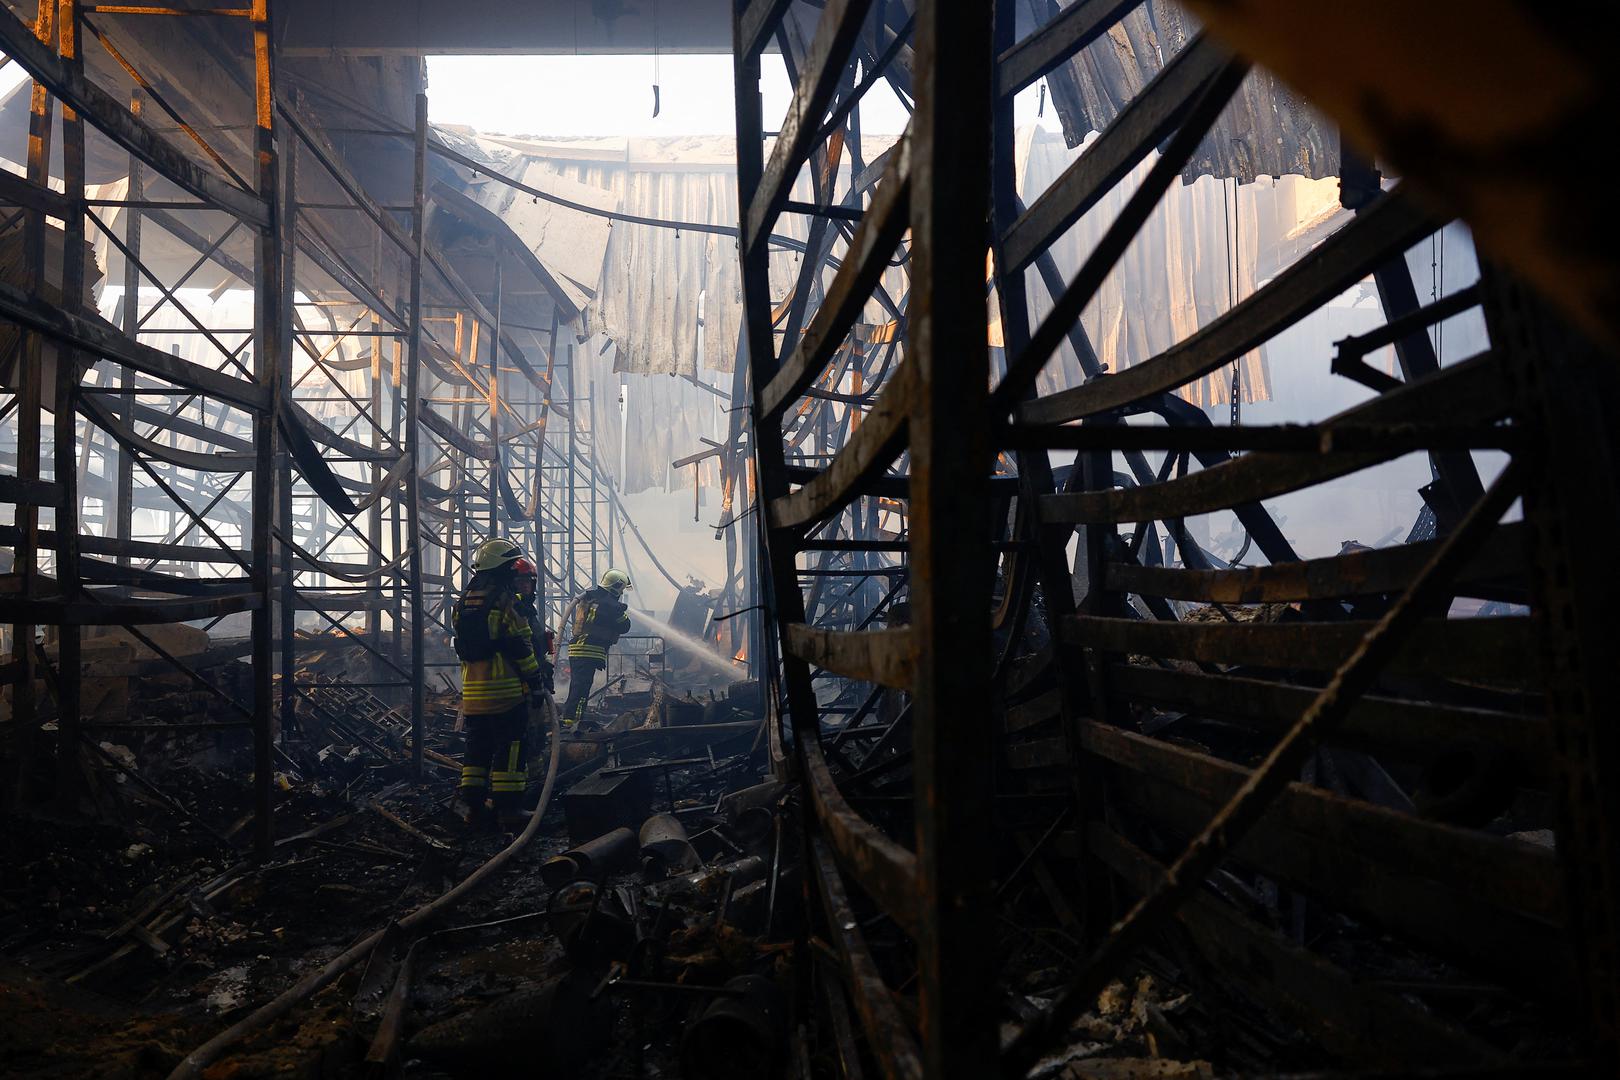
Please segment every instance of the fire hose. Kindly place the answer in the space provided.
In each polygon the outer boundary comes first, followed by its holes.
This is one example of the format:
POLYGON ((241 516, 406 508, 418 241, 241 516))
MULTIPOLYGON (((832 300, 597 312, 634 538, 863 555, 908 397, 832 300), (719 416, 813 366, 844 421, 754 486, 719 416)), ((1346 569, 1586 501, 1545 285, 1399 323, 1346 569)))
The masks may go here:
MULTIPOLYGON (((275 1021, 337 979, 369 955, 387 933, 388 926, 376 930, 322 967, 184 1057, 169 1075, 168 1080, 190 1080, 197 1077, 231 1045, 275 1021)), ((420 930, 448 911, 486 881, 521 851, 537 832, 555 785, 560 757, 560 735, 554 702, 549 711, 552 735, 548 771, 536 809, 522 832, 507 846, 442 895, 420 907, 397 922, 398 930, 407 934, 420 930)))

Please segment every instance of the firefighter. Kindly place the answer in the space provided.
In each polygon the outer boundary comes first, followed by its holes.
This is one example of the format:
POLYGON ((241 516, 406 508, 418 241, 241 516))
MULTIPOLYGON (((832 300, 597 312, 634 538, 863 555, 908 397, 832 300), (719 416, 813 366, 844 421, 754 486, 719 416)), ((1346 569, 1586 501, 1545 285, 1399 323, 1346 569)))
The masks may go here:
POLYGON ((562 714, 562 726, 569 730, 581 720, 597 671, 605 669, 608 649, 630 629, 631 622, 622 595, 634 586, 625 571, 614 568, 604 573, 598 586, 588 590, 575 599, 562 625, 573 628, 565 634, 569 664, 570 689, 562 714))
POLYGON ((532 625, 535 567, 518 545, 507 539, 497 538, 481 543, 472 560, 473 576, 453 609, 455 650, 461 662, 462 708, 466 729, 459 795, 466 805, 466 821, 475 828, 486 829, 503 822, 510 825, 518 818, 527 782, 526 740, 531 706, 542 705, 550 685, 550 667, 536 652, 532 625))

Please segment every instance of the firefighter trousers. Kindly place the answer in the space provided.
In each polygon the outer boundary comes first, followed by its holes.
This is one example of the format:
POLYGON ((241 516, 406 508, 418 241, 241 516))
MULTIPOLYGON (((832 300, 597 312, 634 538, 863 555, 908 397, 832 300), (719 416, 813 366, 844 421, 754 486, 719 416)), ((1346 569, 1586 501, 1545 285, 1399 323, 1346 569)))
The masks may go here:
POLYGON ((593 685, 596 673, 606 667, 603 662, 593 658, 573 657, 569 659, 570 669, 569 693, 561 713, 561 722, 566 727, 575 727, 583 717, 587 701, 593 685))
POLYGON ((482 810, 486 797, 492 798, 497 814, 512 814, 519 811, 528 780, 526 748, 529 707, 524 701, 503 713, 466 716, 465 751, 463 758, 459 794, 476 812, 482 810))

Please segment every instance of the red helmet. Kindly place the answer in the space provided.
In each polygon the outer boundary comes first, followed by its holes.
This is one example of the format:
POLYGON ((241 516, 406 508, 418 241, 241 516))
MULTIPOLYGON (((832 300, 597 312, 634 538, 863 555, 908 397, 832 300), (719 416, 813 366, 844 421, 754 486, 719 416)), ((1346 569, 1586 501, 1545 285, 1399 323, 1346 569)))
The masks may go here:
POLYGON ((525 557, 520 557, 510 565, 514 576, 525 577, 537 577, 537 570, 535 564, 525 557))

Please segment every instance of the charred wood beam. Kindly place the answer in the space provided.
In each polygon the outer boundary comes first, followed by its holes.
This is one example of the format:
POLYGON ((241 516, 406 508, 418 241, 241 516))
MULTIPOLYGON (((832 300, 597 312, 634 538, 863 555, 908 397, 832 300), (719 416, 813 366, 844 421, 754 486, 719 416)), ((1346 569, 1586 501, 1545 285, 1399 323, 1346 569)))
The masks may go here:
MULTIPOLYGON (((1119 591, 1204 603, 1250 604, 1349 598, 1395 592, 1407 586, 1434 552, 1437 542, 1429 541, 1297 562, 1221 570, 1150 567, 1114 561, 1105 564, 1105 586, 1119 591)), ((1458 574, 1458 593, 1467 594, 1470 587, 1484 582, 1493 590, 1523 579, 1528 572, 1527 533, 1521 522, 1502 526, 1458 574)))
MULTIPOLYGON (((1212 968, 1235 980, 1266 1005, 1304 1029, 1330 1053, 1393 1066, 1410 1066, 1416 1062, 1448 1067, 1462 1061, 1488 1062, 1500 1059, 1500 1052, 1397 995, 1368 987, 1350 973, 1255 922, 1207 893, 1198 893, 1176 916, 1212 968)), ((1163 881, 1163 866, 1104 823, 1092 823, 1086 830, 1088 849, 1140 895, 1151 891, 1163 881)))
MULTIPOLYGON (((1509 753, 1530 780, 1545 781, 1549 770, 1550 731, 1544 719, 1533 715, 1371 695, 1359 699, 1331 743, 1424 764, 1447 752, 1474 745, 1496 746, 1509 753)), ((1116 662, 1109 669, 1109 693, 1123 706, 1148 706, 1245 724, 1262 731, 1282 734, 1318 691, 1313 687, 1239 676, 1215 675, 1116 662)), ((1038 722, 1046 711, 1032 704, 1016 715, 1038 722)), ((1011 731, 1014 713, 1009 711, 1008 724, 1011 731)))
MULTIPOLYGON (((1551 852, 1528 844, 1427 821, 1302 784, 1293 784, 1232 851, 1231 859, 1423 947, 1470 970, 1554 1002, 1568 1002, 1574 991, 1570 977, 1573 961, 1562 927, 1562 895, 1551 852), (1507 866, 1539 876, 1529 879, 1509 879, 1507 866)), ((1139 735, 1115 741, 1086 728, 1086 746, 1104 759, 1104 770, 1117 793, 1115 809, 1180 841, 1195 835, 1243 781, 1247 770, 1139 735)))
POLYGON ((784 638, 784 647, 795 656, 835 674, 860 681, 873 682, 899 689, 910 689, 914 660, 909 629, 903 628, 881 630, 849 631, 827 630, 796 623, 788 628, 784 638))
MULTIPOLYGON (((1375 624, 1367 621, 1254 623, 1180 623, 1081 615, 1064 622, 1060 633, 1065 643, 1110 653, 1124 653, 1281 670, 1332 671, 1352 653, 1375 624)), ((1430 619, 1413 628, 1404 646, 1389 658, 1387 671, 1436 675, 1496 685, 1527 685, 1541 673, 1529 617, 1501 617, 1473 619, 1430 619)))

